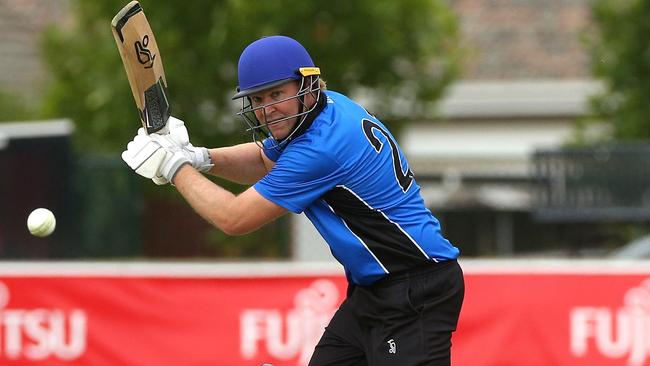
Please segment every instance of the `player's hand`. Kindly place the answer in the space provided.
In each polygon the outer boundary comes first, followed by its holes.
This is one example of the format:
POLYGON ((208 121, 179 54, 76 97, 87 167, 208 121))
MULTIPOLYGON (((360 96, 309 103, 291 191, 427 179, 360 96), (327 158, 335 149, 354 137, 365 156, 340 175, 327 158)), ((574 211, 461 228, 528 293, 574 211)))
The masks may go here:
POLYGON ((183 165, 192 163, 189 155, 183 148, 179 146, 177 141, 169 134, 165 135, 154 134, 149 135, 152 142, 159 144, 166 154, 160 163, 157 173, 152 179, 156 184, 165 184, 171 182, 173 178, 180 168, 183 165))
POLYGON ((191 165, 199 171, 208 171, 212 166, 209 155, 208 150, 204 148, 198 149, 190 144, 179 146, 178 141, 172 136, 168 134, 167 135, 151 134, 150 136, 153 142, 158 143, 166 152, 166 156, 161 163, 156 176, 152 177, 152 181, 158 185, 163 185, 171 182, 176 173, 181 166, 187 163, 191 165))
POLYGON ((173 138, 170 134, 162 135, 155 134, 147 135, 143 128, 140 128, 137 134, 132 141, 128 143, 127 148, 122 154, 122 159, 138 174, 146 178, 152 179, 157 184, 165 184, 171 181, 180 167, 185 164, 191 163, 187 155, 179 145, 178 141, 173 138))
POLYGON ((127 144, 127 149, 121 155, 122 159, 126 162, 128 166, 138 174, 146 178, 152 178, 156 176, 164 159, 166 158, 167 152, 163 149, 161 145, 155 142, 148 136, 143 128, 140 128, 133 140, 127 144))
POLYGON ((208 172, 213 167, 208 149, 194 146, 189 142, 189 135, 183 121, 171 116, 168 125, 168 132, 164 134, 155 134, 147 135, 144 129, 140 128, 137 135, 127 146, 127 150, 122 153, 122 158, 137 174, 150 179, 155 183, 161 185, 169 183, 170 179, 183 164, 188 162, 196 169, 202 172, 208 172))
MULTIPOLYGON (((208 149, 203 147, 194 147, 189 141, 189 135, 183 121, 172 116, 168 120, 168 133, 162 136, 170 137, 161 143, 166 146, 166 149, 184 154, 192 166, 200 172, 208 172, 213 166, 208 149)), ((155 184, 162 185, 170 183, 163 175, 157 175, 151 179, 155 184)))
POLYGON ((178 147, 184 150, 193 167, 199 171, 204 172, 208 172, 213 166, 208 149, 204 147, 196 147, 191 144, 189 140, 189 135, 183 121, 172 116, 168 120, 169 134, 172 140, 177 143, 178 147))
POLYGON ((167 123, 168 134, 176 144, 180 147, 184 146, 190 143, 188 131, 183 121, 177 118, 170 116, 167 123))

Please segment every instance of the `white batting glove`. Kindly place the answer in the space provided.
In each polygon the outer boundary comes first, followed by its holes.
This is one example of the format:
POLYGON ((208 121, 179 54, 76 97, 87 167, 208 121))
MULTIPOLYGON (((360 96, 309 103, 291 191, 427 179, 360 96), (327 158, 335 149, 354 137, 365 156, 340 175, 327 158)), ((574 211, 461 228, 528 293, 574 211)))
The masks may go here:
POLYGON ((208 149, 194 146, 189 142, 189 136, 183 121, 174 117, 170 117, 166 134, 155 134, 147 135, 144 129, 140 128, 137 135, 127 146, 127 150, 122 153, 122 159, 137 173, 142 176, 151 179, 159 186, 170 182, 169 176, 173 177, 176 172, 185 161, 189 162, 194 168, 202 172, 208 172, 213 167, 208 149))
MULTIPOLYGON (((168 135, 172 137, 173 141, 179 146, 183 146, 189 144, 189 136, 188 131, 184 124, 184 121, 181 120, 172 116, 170 116, 167 123, 168 129, 168 135)), ((166 135, 165 133, 160 135, 166 135)))
POLYGON ((204 147, 196 147, 190 143, 187 129, 185 126, 183 121, 172 116, 169 119, 169 133, 172 138, 185 152, 193 167, 199 171, 206 172, 210 170, 213 166, 208 149, 204 147))
POLYGON ((157 184, 165 184, 171 182, 181 166, 192 163, 189 156, 171 135, 164 135, 152 134, 150 135, 152 142, 159 144, 166 153, 160 164, 156 175, 151 179, 157 184))
POLYGON ((155 142, 148 136, 143 128, 139 128, 137 134, 132 141, 127 144, 127 148, 121 155, 122 159, 138 174, 146 178, 152 178, 156 176, 164 159, 166 158, 167 152, 163 149, 161 145, 155 142))
MULTIPOLYGON (((204 147, 194 147, 189 141, 189 135, 183 121, 172 116, 168 120, 168 134, 163 136, 167 136, 170 138, 161 140, 160 143, 167 149, 175 152, 179 152, 183 154, 194 168, 201 172, 208 172, 213 166, 208 149, 204 147)), ((152 178, 155 184, 161 185, 170 183, 162 174, 152 178)))
POLYGON ((173 177, 182 165, 191 163, 187 153, 179 146, 178 142, 170 134, 162 135, 155 134, 147 135, 144 129, 140 128, 137 134, 132 141, 128 143, 127 148, 122 154, 122 159, 138 174, 146 178, 152 179, 158 184, 165 184, 172 181, 173 177))
MULTIPOLYGON (((197 148, 189 144, 180 149, 176 146, 169 149, 175 153, 182 154, 185 159, 190 164, 199 171, 206 172, 210 170, 213 165, 211 162, 208 149, 204 148, 197 148)), ((170 181, 164 177, 162 171, 160 174, 153 177, 152 180, 156 185, 162 185, 170 183, 170 181)))

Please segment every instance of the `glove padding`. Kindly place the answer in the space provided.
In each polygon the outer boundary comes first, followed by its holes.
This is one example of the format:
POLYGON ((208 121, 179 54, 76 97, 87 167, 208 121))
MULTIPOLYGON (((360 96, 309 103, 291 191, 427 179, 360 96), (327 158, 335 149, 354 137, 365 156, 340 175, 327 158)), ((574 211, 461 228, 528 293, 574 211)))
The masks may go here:
MULTIPOLYGON (((198 148, 189 143, 180 150, 177 145, 170 148, 165 148, 171 150, 175 153, 183 155, 183 158, 196 169, 201 172, 207 172, 212 168, 211 159, 207 148, 202 147, 198 148)), ((171 180, 165 177, 170 173, 166 173, 161 170, 157 175, 150 179, 157 185, 163 185, 171 182, 171 180)), ((180 166, 176 167, 169 167, 177 169, 170 176, 175 176, 175 172, 180 166)), ((169 135, 162 135, 160 138, 164 138, 169 135)), ((159 137, 155 137, 156 142, 159 138, 159 137)))
MULTIPOLYGON (((200 172, 208 172, 213 166, 208 149, 204 147, 194 147, 189 141, 189 135, 183 121, 172 116, 168 120, 168 134, 176 146, 171 146, 170 148, 175 151, 179 149, 181 153, 183 153, 193 167, 200 172)), ((152 178, 155 184, 162 185, 170 182, 161 175, 152 178)))
POLYGON ((193 167, 201 172, 208 172, 213 166, 208 149, 204 147, 196 147, 191 144, 189 140, 189 135, 183 121, 171 116, 168 123, 169 129, 169 134, 172 138, 185 152, 193 167))
POLYGON ((159 144, 166 154, 159 166, 156 176, 151 178, 156 178, 153 182, 164 182, 165 184, 171 182, 173 178, 182 165, 187 164, 191 164, 191 162, 184 150, 180 147, 170 134, 166 135, 151 134, 150 136, 153 143, 159 144))
POLYGON ((144 129, 140 127, 137 134, 132 141, 127 144, 127 149, 122 153, 121 157, 137 174, 150 179, 157 175, 160 167, 166 157, 166 152, 159 144, 152 141, 151 136, 147 135, 144 129))
POLYGON ((208 149, 201 147, 194 147, 189 141, 189 136, 183 121, 171 116, 168 122, 169 133, 163 135, 155 134, 147 135, 144 129, 140 128, 135 138, 127 146, 127 150, 122 153, 122 158, 136 173, 153 180, 157 185, 168 184, 181 166, 186 163, 190 163, 193 167, 202 172, 207 172, 213 167, 208 149))

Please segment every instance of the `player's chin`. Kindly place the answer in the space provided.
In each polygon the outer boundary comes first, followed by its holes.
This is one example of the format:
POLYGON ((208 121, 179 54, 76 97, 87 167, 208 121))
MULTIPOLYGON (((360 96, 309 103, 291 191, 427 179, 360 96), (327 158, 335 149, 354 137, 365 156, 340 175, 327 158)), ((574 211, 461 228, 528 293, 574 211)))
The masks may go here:
POLYGON ((279 140, 281 140, 287 137, 288 135, 287 131, 286 131, 283 129, 279 130, 277 132, 272 130, 271 132, 272 132, 274 139, 279 140))
POLYGON ((268 128, 274 136, 278 139, 280 138, 279 135, 286 135, 288 130, 287 126, 288 126, 284 121, 275 124, 271 124, 267 126, 268 128))

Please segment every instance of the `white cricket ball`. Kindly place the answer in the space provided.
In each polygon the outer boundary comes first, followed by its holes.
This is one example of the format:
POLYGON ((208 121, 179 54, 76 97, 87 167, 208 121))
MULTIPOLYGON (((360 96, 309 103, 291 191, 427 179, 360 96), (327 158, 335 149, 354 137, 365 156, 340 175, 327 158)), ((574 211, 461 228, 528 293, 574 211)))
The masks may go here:
POLYGON ((27 221, 27 225, 28 229, 32 235, 39 237, 44 237, 50 235, 54 230, 56 226, 56 220, 54 214, 49 210, 45 208, 38 208, 33 211, 29 214, 27 221))

